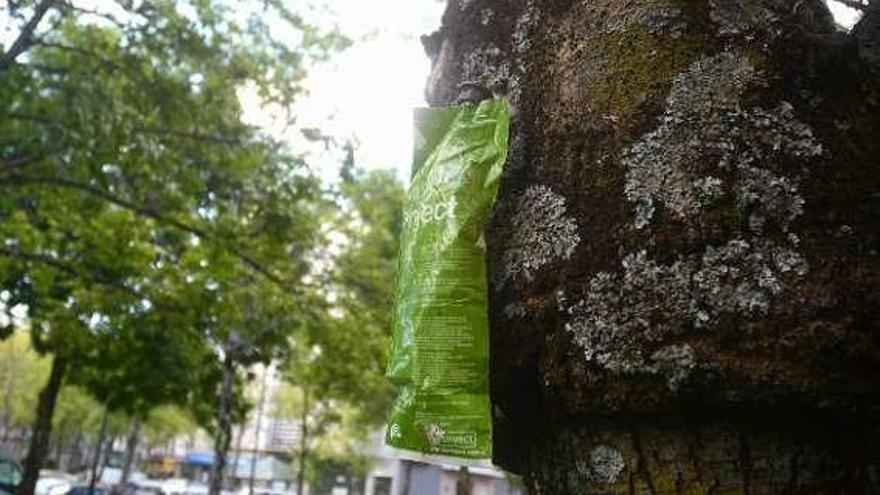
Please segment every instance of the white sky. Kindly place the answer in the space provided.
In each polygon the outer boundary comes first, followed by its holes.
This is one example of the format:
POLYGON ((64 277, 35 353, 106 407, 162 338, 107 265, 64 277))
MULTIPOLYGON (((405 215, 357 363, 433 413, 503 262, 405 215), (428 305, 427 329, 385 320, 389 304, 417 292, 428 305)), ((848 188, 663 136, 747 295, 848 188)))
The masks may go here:
MULTIPOLYGON (((334 56, 331 61, 312 69, 307 80, 308 96, 296 104, 295 113, 300 127, 316 127, 340 141, 351 140, 356 144, 356 165, 367 168, 395 168, 403 181, 407 179, 410 166, 412 135, 412 107, 425 105, 423 90, 430 66, 419 39, 420 35, 432 32, 438 28, 445 2, 441 0, 307 0, 302 2, 315 10, 311 18, 322 24, 336 24, 341 32, 354 40, 353 46, 334 56)), ((271 110, 262 109, 252 93, 244 91, 241 98, 246 108, 245 118, 255 123, 262 123, 271 129, 271 110)), ((338 174, 339 158, 323 153, 321 147, 312 145, 311 165, 321 168, 321 175, 329 179, 338 174)), ((290 133, 284 137, 299 147, 309 147, 297 133, 290 133)))

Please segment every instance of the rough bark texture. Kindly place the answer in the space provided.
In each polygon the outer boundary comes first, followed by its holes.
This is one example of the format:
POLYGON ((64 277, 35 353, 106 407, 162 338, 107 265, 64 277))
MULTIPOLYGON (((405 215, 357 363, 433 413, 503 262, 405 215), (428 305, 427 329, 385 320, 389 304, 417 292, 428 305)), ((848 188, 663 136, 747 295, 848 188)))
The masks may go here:
POLYGON ((31 440, 27 456, 25 460, 23 478, 17 490, 18 495, 33 495, 39 476, 39 472, 47 456, 52 426, 52 419, 58 394, 62 385, 69 361, 63 356, 53 356, 49 378, 39 395, 36 416, 32 430, 31 440))
POLYGON ((851 34, 837 30, 825 5, 820 0, 651 0, 450 0, 440 31, 422 39, 434 65, 426 93, 432 106, 454 103, 463 87, 482 86, 509 99, 514 110, 510 158, 488 236, 492 294, 492 389, 495 418, 495 462, 526 477, 533 493, 871 493, 879 491, 877 414, 880 409, 880 262, 877 239, 880 227, 880 13, 871 10, 851 34))

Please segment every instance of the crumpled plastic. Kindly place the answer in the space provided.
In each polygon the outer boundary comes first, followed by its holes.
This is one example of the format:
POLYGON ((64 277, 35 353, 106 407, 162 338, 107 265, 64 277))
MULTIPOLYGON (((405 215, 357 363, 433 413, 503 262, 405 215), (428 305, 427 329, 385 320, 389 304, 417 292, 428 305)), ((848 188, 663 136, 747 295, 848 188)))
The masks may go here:
POLYGON ((415 147, 412 178, 405 202, 398 270, 392 321, 393 328, 387 376, 400 390, 388 420, 386 443, 391 446, 430 454, 469 458, 491 458, 491 406, 489 394, 489 345, 487 280, 485 254, 484 225, 494 203, 508 148, 509 118, 507 101, 503 99, 490 99, 477 104, 458 107, 419 109, 415 112, 415 147))

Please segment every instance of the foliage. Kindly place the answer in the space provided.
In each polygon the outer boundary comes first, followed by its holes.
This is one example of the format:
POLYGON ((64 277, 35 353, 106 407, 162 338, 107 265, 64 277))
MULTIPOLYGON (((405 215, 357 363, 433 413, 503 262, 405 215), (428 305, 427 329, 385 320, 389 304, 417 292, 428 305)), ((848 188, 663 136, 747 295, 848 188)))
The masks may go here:
POLYGON ((27 20, 45 4, 50 5, 40 27, 26 40, 28 48, 0 70, 0 286, 11 294, 7 306, 26 305, 36 350, 72 358, 71 380, 84 386, 111 408, 142 415, 155 403, 189 404, 200 423, 210 423, 223 345, 235 338, 242 343, 241 364, 269 361, 283 352, 297 316, 309 314, 302 306, 307 257, 316 240, 315 219, 318 184, 298 157, 267 135, 243 123, 239 91, 254 86, 263 102, 288 105, 300 94, 304 63, 346 43, 338 34, 317 32, 279 2, 266 2, 266 11, 249 11, 244 3, 162 0, 150 2, 106 2, 98 12, 79 7, 79 2, 11 2, 5 9, 10 18, 27 20), (279 26, 296 39, 277 39, 272 30, 279 26), (265 20, 275 15, 280 19, 270 26, 265 20))
POLYGON ((30 347, 28 331, 20 330, 11 334, 6 341, 0 341, 0 389, 2 396, 0 403, 0 428, 14 428, 24 426, 32 422, 36 401, 36 395, 32 392, 38 389, 46 379, 48 375, 48 361, 42 358, 30 347))
MULTIPOLYGON (((0 289, 9 294, 1 308, 26 307, 34 349, 43 354, 66 357, 71 364, 55 417, 56 429, 96 431, 104 404, 118 417, 140 417, 147 445, 160 444, 199 425, 216 433, 223 358, 234 351, 236 368, 232 418, 241 423, 249 406, 245 392, 248 366, 283 361, 291 398, 307 390, 313 403, 286 401, 284 414, 310 418, 316 462, 330 462, 382 421, 392 394, 384 379, 386 338, 403 189, 390 171, 366 173, 347 167, 338 186, 328 196, 300 157, 269 135, 243 121, 242 97, 255 89, 261 104, 287 108, 300 95, 305 66, 348 44, 344 37, 308 26, 279 0, 269 0, 257 12, 248 1, 121 1, 100 3, 100 12, 81 8, 80 3, 18 1, 1 8, 25 29, 42 4, 51 5, 25 48, 8 62, 15 47, 2 47, 0 65, 0 289)), ((6 333, 12 330, 12 318, 2 317, 6 333)))
POLYGON ((162 406, 152 409, 142 429, 145 444, 151 447, 164 445, 173 439, 182 435, 190 433, 196 430, 196 424, 194 418, 187 411, 175 406, 162 406))
POLYGON ((403 188, 391 170, 366 172, 356 171, 346 180, 341 181, 337 203, 341 206, 328 221, 327 229, 334 233, 336 252, 321 279, 330 308, 326 317, 307 329, 310 345, 320 350, 308 363, 302 363, 310 384, 319 394, 346 401, 364 409, 375 425, 383 421, 393 393, 384 377, 387 354, 387 343, 402 210, 403 188))
MULTIPOLYGON (((328 239, 326 258, 315 264, 323 268, 312 274, 318 282, 325 307, 320 317, 309 319, 285 363, 284 378, 287 383, 275 397, 277 411, 290 417, 308 420, 306 463, 310 479, 315 480, 325 466, 342 466, 360 473, 366 469, 368 460, 354 453, 362 451, 370 433, 383 423, 393 393, 384 377, 390 311, 396 262, 403 193, 402 187, 392 171, 365 172, 348 167, 343 169, 343 177, 331 202, 332 208, 324 212, 323 230, 328 239)), ((293 455, 298 458, 302 453, 297 450, 293 455)))

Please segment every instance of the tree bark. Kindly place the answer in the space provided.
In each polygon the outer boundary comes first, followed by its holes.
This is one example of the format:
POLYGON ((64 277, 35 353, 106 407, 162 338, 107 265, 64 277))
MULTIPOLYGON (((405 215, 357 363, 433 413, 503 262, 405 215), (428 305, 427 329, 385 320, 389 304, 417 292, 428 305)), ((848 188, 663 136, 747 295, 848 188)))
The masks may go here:
POLYGON ((47 456, 52 426, 52 417, 54 413, 57 397, 63 383, 68 363, 67 357, 55 355, 52 359, 50 374, 46 383, 39 395, 35 420, 33 425, 28 453, 25 461, 23 478, 17 490, 18 495, 33 495, 39 475, 40 470, 47 456))
POLYGON ((439 32, 422 38, 433 65, 426 93, 432 106, 455 104, 463 87, 480 86, 511 101, 512 113, 509 159, 487 236, 490 281, 491 362, 495 463, 524 476, 533 493, 872 493, 880 489, 876 475, 880 402, 880 256, 877 248, 880 229, 880 13, 871 10, 850 34, 837 29, 822 0, 650 1, 450 0, 439 32))
POLYGON ((8 50, 0 56, 0 73, 4 72, 15 63, 17 57, 29 49, 29 47, 33 44, 34 34, 40 22, 43 18, 53 6, 56 0, 41 0, 34 8, 34 12, 31 17, 25 24, 8 50))

